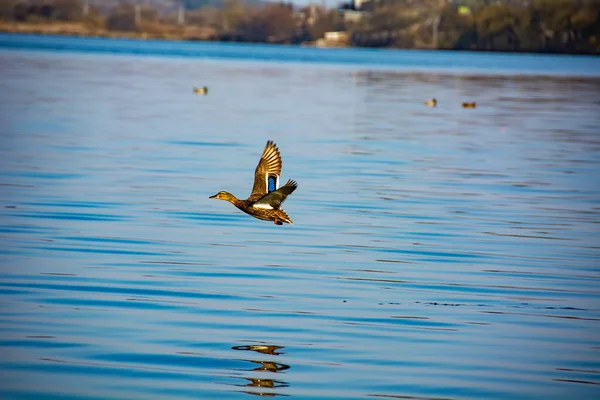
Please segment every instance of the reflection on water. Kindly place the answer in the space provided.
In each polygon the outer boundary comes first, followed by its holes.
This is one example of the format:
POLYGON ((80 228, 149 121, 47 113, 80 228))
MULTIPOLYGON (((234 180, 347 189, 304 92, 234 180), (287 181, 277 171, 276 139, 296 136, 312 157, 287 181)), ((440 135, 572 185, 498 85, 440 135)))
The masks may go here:
MULTIPOLYGON (((215 398, 248 399, 250 395, 300 398, 531 399, 597 398, 600 385, 600 243, 600 185, 600 79, 553 77, 517 55, 477 54, 478 63, 509 65, 502 75, 437 72, 381 71, 349 65, 265 63, 119 54, 0 50, 0 255, 0 398, 5 399, 180 399, 215 398), (220 189, 249 194, 256 160, 268 139, 274 140, 282 151, 284 175, 296 178, 300 187, 285 204, 296 225, 277 228, 207 199, 220 189), (192 86, 209 85, 210 96, 194 96, 192 86), (462 101, 477 101, 477 109, 462 109, 462 101), (426 107, 422 101, 436 97, 437 107, 426 107)), ((432 65, 442 66, 449 58, 440 53, 426 53, 432 65)), ((254 46, 225 45, 233 52, 250 51, 254 46)), ((345 54, 319 48, 321 56, 345 54)))
POLYGON ((272 388, 285 387, 289 386, 286 382, 270 379, 247 378, 243 378, 249 381, 249 383, 245 386, 257 387, 272 388))
POLYGON ((277 355, 284 354, 278 350, 283 348, 282 346, 268 345, 260 345, 235 346, 231 348, 235 350, 242 350, 253 351, 258 352, 262 354, 277 355))
MULTIPOLYGON (((278 379, 271 379, 267 377, 245 377, 244 379, 249 382, 242 386, 251 387, 274 389, 283 388, 290 386, 288 382, 281 380, 280 375, 278 379)), ((283 346, 259 344, 260 345, 255 345, 233 346, 232 349, 240 351, 253 351, 267 355, 280 355, 285 353, 278 351, 279 349, 283 349, 283 346)), ((253 369, 253 371, 262 371, 272 373, 278 373, 286 370, 291 367, 288 365, 271 361, 248 360, 247 361, 261 365, 253 369)), ((262 391, 244 391, 245 393, 254 395, 270 397, 283 394, 273 391, 266 392, 262 391)))
POLYGON ((260 365, 253 369, 257 371, 280 372, 290 368, 288 365, 278 363, 270 361, 265 361, 249 360, 249 361, 260 365))

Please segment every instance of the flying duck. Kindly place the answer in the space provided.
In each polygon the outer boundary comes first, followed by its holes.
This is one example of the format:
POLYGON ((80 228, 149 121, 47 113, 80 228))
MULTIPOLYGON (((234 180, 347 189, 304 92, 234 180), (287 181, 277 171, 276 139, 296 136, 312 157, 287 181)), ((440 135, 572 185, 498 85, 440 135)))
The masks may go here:
POLYGON ((250 196, 245 200, 240 200, 230 193, 225 191, 221 191, 209 198, 213 198, 228 201, 244 212, 258 219, 269 221, 273 221, 276 225, 283 225, 283 222, 293 224, 292 220, 281 207, 281 205, 289 194, 290 194, 298 187, 297 182, 290 179, 286 184, 279 188, 278 187, 282 164, 281 156, 279 150, 274 142, 269 140, 266 145, 255 171, 254 185, 250 196))

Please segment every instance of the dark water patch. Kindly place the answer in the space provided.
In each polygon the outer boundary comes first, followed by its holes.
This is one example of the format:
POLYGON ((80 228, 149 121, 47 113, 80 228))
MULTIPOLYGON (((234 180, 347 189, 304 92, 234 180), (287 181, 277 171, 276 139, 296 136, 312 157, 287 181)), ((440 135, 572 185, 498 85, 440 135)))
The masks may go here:
POLYGON ((570 383, 580 384, 591 385, 600 385, 600 381, 596 382, 592 381, 579 380, 573 379, 567 379, 555 378, 551 378, 555 381, 570 383))
POLYGON ((72 276, 78 276, 75 274, 69 273, 65 273, 47 272, 42 272, 41 275, 59 276, 61 277, 72 276))
POLYGON ((406 395, 384 394, 367 394, 368 397, 380 398, 391 399, 395 399, 418 400, 453 400, 453 397, 434 397, 414 395, 406 395))
POLYGON ((355 325, 385 327, 392 329, 395 327, 400 327, 406 329, 418 329, 433 330, 454 331, 458 331, 460 326, 459 324, 436 321, 431 320, 427 318, 408 318, 400 316, 391 316, 384 318, 369 318, 365 317, 357 318, 350 318, 346 317, 332 318, 332 323, 351 325, 355 325))
POLYGON ((596 374, 600 374, 600 370, 584 370, 580 369, 562 368, 556 368, 557 371, 577 372, 583 373, 596 374))
POLYGON ((54 247, 48 246, 46 247, 27 247, 33 249, 66 252, 88 253, 105 254, 123 255, 142 256, 165 256, 168 254, 156 252, 143 251, 127 250, 111 249, 89 248, 65 247, 54 247))
POLYGON ((84 176, 80 174, 64 173, 53 172, 35 171, 24 171, 14 171, 10 173, 4 172, 2 174, 6 175, 24 178, 30 178, 35 179, 37 178, 51 180, 64 180, 77 178, 81 178, 84 176))
POLYGON ((30 185, 20 184, 14 183, 0 182, 0 186, 8 187, 21 188, 32 188, 37 187, 34 185, 30 185))
POLYGON ((171 144, 191 146, 210 147, 237 147, 242 146, 238 143, 213 142, 190 141, 168 141, 165 143, 171 144))
POLYGON ((51 207, 74 208, 90 208, 94 209, 97 208, 115 208, 127 205, 123 203, 107 202, 81 201, 58 201, 56 202, 26 202, 20 203, 23 205, 39 207, 51 207))
POLYGON ((536 278, 545 277, 559 279, 563 280, 576 279, 592 279, 590 280, 600 279, 598 277, 591 275, 585 275, 573 273, 568 274, 564 274, 558 273, 554 271, 537 271, 533 272, 512 270, 507 270, 488 269, 481 271, 492 273, 504 274, 517 277, 524 277, 535 276, 536 278))
POLYGON ((421 256, 434 257, 439 259, 436 261, 450 261, 454 259, 462 259, 460 258, 468 259, 485 258, 489 256, 482 254, 464 253, 444 252, 438 251, 416 250, 394 249, 380 249, 377 251, 388 253, 396 253, 409 255, 414 256, 421 256))
POLYGON ((85 237, 67 236, 62 237, 57 237, 56 240, 63 240, 78 241, 98 243, 112 243, 128 245, 162 245, 163 243, 159 241, 154 241, 138 239, 123 238, 117 237, 85 237))
POLYGON ((303 316, 307 316, 309 319, 312 316, 317 319, 326 319, 330 318, 327 315, 314 312, 305 311, 297 310, 275 310, 263 308, 245 308, 244 311, 256 312, 266 316, 276 316, 277 314, 286 315, 299 314, 303 316))
POLYGON ((172 211, 160 212, 173 217, 189 220, 200 221, 207 221, 230 222, 238 222, 243 220, 241 215, 237 215, 234 213, 210 213, 192 212, 172 211))
POLYGON ((2 339, 0 342, 0 347, 9 348, 17 347, 36 348, 45 348, 56 349, 63 348, 82 347, 86 344, 76 343, 71 343, 58 341, 44 340, 6 340, 2 339))
POLYGON ((33 290, 22 290, 14 289, 0 288, 0 294, 3 295, 15 296, 32 294, 35 293, 33 290))
POLYGON ((146 366, 169 367, 173 367, 181 370, 186 368, 195 369, 217 369, 240 370, 247 370, 249 366, 247 362, 243 360, 237 360, 225 358, 222 359, 195 354, 192 355, 188 354, 154 354, 132 353, 117 353, 113 354, 103 354, 89 357, 90 359, 107 362, 120 364, 135 365, 145 369, 146 366))
POLYGON ((507 312, 501 311, 483 311, 481 312, 492 314, 505 314, 526 316, 539 317, 550 318, 569 319, 587 321, 600 321, 600 318, 593 318, 576 316, 554 315, 539 314, 527 313, 507 312))
POLYGON ((66 212, 62 213, 56 212, 41 212, 20 213, 11 214, 12 216, 28 218, 50 219, 63 220, 95 221, 103 221, 110 222, 125 221, 130 219, 124 216, 105 214, 78 213, 72 212, 68 213, 66 212))
POLYGON ((416 263, 412 261, 400 260, 396 260, 380 259, 375 260, 378 262, 388 263, 392 263, 409 264, 414 264, 416 263))
POLYGON ((119 300, 103 300, 81 299, 68 298, 54 299, 43 298, 35 300, 39 303, 44 304, 66 305, 81 308, 88 307, 105 308, 111 308, 120 310, 129 308, 136 309, 159 310, 172 310, 178 308, 178 307, 172 304, 164 304, 163 302, 159 302, 148 300, 127 299, 123 301, 119 300))
POLYGON ((44 234, 54 232, 58 229, 51 227, 30 226, 20 225, 11 225, 9 226, 0 226, 0 233, 14 233, 37 234, 44 234))
POLYGON ((1 282, 0 286, 15 287, 21 287, 35 289, 39 289, 51 291, 68 292, 102 293, 109 294, 136 295, 144 296, 177 297, 198 299, 217 298, 226 298, 231 296, 222 294, 185 290, 184 291, 170 290, 152 289, 128 287, 101 286, 87 285, 69 285, 34 283, 6 282, 1 282))
POLYGON ((144 261, 139 261, 140 264, 151 264, 172 265, 180 265, 199 266, 206 266, 215 265, 211 263, 209 263, 189 262, 175 261, 160 261, 142 260, 144 261))
POLYGON ((104 400, 107 398, 100 396, 91 396, 83 394, 71 395, 64 393, 59 394, 55 393, 48 393, 44 391, 31 390, 27 389, 19 390, 10 390, 8 389, 4 390, 0 389, 0 395, 5 396, 6 399, 21 400, 36 400, 42 398, 50 400, 104 400))
POLYGON ((190 371, 184 371, 183 368, 177 368, 171 369, 167 367, 152 366, 152 364, 146 365, 132 365, 129 363, 117 363, 69 360, 43 357, 39 359, 42 363, 24 363, 12 366, 16 369, 37 371, 45 373, 58 374, 62 374, 66 373, 78 375, 100 376, 113 376, 111 377, 125 376, 131 379, 139 378, 150 379, 163 379, 179 381, 184 381, 190 378, 189 373, 197 376, 202 375, 198 372, 190 371))
POLYGON ((506 234, 491 232, 481 232, 484 234, 496 236, 503 236, 519 238, 543 239, 550 240, 561 240, 565 241, 568 240, 575 240, 575 239, 556 237, 548 236, 534 235, 512 234, 506 234))
POLYGON ((180 271, 175 271, 171 270, 167 275, 144 275, 142 276, 158 279, 158 280, 165 279, 173 279, 178 280, 182 278, 198 279, 225 278, 233 280, 238 279, 242 279, 250 281, 255 280, 268 279, 274 281, 282 279, 287 279, 287 277, 282 275, 266 272, 268 271, 254 272, 236 272, 230 271, 224 272, 192 271, 188 270, 180 271))

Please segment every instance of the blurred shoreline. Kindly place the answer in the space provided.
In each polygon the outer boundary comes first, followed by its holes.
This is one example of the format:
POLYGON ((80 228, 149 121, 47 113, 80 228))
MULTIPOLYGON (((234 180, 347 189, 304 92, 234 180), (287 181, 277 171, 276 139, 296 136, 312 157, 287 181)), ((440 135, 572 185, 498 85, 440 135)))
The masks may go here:
POLYGON ((5 33, 33 34, 42 35, 56 35, 90 37, 119 38, 177 40, 196 40, 207 41, 214 40, 212 30, 199 27, 186 27, 183 29, 175 29, 168 31, 155 32, 139 31, 118 31, 102 28, 90 26, 83 22, 36 23, 7 21, 0 21, 0 32, 5 33))
POLYGON ((491 3, 481 0, 354 0, 329 8, 322 4, 311 3, 305 6, 260 0, 216 0, 215 5, 183 3, 172 0, 156 0, 144 3, 125 0, 113 3, 97 0, 8 0, 0 5, 0 32, 33 34, 117 38, 281 44, 322 47, 383 48, 430 50, 446 50, 543 54, 600 54, 600 9, 596 7, 599 0, 529 0, 525 2, 514 0, 501 0, 491 3))
MULTIPOLYGON (((26 34, 46 36, 87 37, 94 38, 127 39, 147 40, 219 42, 225 43, 230 42, 242 43, 247 42, 233 38, 221 38, 214 29, 195 26, 179 26, 165 25, 163 29, 144 31, 118 31, 90 25, 85 22, 28 22, 0 21, 0 33, 15 34, 26 34)), ((538 50, 539 51, 525 50, 485 49, 457 49, 435 48, 428 46, 404 48, 406 50, 472 51, 476 52, 493 53, 551 54, 597 55, 593 53, 573 51, 574 52, 538 50)), ((328 40, 320 37, 320 39, 291 44, 277 41, 267 42, 249 42, 251 43, 278 44, 295 45, 299 47, 344 48, 367 48, 369 47, 352 45, 348 40, 328 40)), ((392 50, 399 48, 387 47, 392 50)))

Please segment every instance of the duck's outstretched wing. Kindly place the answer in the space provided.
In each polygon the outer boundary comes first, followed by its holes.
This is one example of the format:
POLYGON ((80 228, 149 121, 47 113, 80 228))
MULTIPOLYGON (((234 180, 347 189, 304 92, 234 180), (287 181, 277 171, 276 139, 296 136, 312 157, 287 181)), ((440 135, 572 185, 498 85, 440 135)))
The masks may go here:
POLYGON ((275 182, 275 186, 274 189, 277 189, 282 166, 282 162, 280 153, 274 142, 269 140, 267 143, 260 160, 256 168, 254 183, 250 198, 259 199, 261 198, 269 192, 269 178, 274 178, 275 182))
POLYGON ((293 180, 289 180, 284 186, 265 195, 256 202, 251 205, 255 208, 270 209, 279 209, 281 205, 287 197, 290 194, 298 187, 298 183, 293 180))

